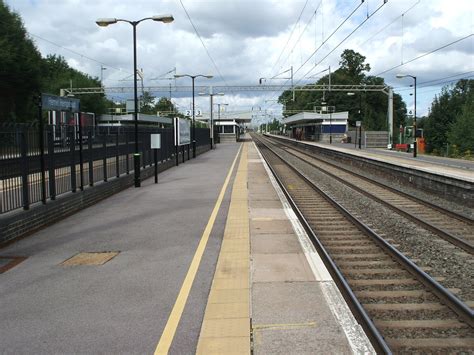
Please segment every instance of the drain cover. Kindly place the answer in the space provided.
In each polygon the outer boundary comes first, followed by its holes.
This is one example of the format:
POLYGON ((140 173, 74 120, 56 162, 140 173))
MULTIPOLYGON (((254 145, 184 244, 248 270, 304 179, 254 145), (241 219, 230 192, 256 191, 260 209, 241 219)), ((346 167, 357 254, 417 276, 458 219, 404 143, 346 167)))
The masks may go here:
POLYGON ((109 261, 120 253, 118 252, 83 252, 78 254, 77 254, 61 263, 61 265, 67 266, 86 265, 102 265, 109 261))

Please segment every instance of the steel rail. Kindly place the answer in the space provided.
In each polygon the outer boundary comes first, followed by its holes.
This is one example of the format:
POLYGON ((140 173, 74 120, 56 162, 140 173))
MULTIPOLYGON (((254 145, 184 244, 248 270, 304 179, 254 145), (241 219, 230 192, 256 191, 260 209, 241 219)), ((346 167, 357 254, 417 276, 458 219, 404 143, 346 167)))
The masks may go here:
POLYGON ((350 170, 344 167, 339 166, 333 163, 329 162, 310 154, 306 151, 302 150, 296 146, 277 137, 271 137, 265 136, 269 139, 273 139, 278 140, 279 143, 285 146, 290 147, 307 156, 323 162, 334 167, 342 170, 347 173, 348 173, 372 183, 389 190, 392 192, 403 195, 406 198, 418 203, 424 204, 431 208, 448 215, 461 221, 467 223, 474 225, 474 219, 464 215, 459 214, 450 210, 444 208, 429 201, 424 200, 415 196, 409 194, 403 191, 380 182, 350 170))
POLYGON ((352 215, 350 212, 323 191, 293 165, 287 162, 282 158, 270 147, 261 141, 262 144, 316 191, 320 194, 338 210, 344 215, 362 231, 368 235, 376 244, 388 253, 411 274, 428 288, 444 303, 471 327, 474 327, 474 311, 472 310, 449 291, 420 268, 414 263, 365 224, 352 215))
MULTIPOLYGON (((273 175, 289 202, 291 206, 317 250, 324 263, 334 280, 355 317, 361 325, 369 339, 372 345, 378 354, 392 354, 392 352, 377 328, 353 292, 343 275, 322 244, 302 213, 279 177, 263 152, 261 153, 273 175)), ((271 152, 271 149, 267 147, 271 152)))
MULTIPOLYGON (((311 162, 305 160, 295 154, 285 150, 289 154, 303 161, 316 169, 342 183, 389 208, 431 231, 438 235, 443 239, 471 254, 474 254, 474 246, 458 237, 444 230, 439 228, 417 216, 398 207, 382 199, 352 183, 318 166, 311 162)), ((400 191, 380 183, 336 165, 325 161, 300 150, 291 147, 291 148, 316 160, 322 161, 324 163, 369 182, 409 199, 417 203, 431 207, 430 204, 418 199, 414 197, 412 198, 400 191)), ((446 213, 452 217, 467 223, 472 223, 472 220, 463 216, 458 215, 451 211, 446 210, 440 207, 437 208, 433 207, 436 211, 446 213)))

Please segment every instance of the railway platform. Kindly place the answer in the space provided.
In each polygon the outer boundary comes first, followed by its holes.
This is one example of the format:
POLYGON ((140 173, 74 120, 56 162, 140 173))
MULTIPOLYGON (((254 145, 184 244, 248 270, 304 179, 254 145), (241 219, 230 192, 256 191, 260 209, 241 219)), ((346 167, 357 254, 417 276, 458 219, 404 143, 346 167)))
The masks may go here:
POLYGON ((0 303, 0 353, 153 353, 157 354, 224 353, 367 353, 374 352, 361 328, 355 320, 274 180, 269 177, 268 170, 252 142, 220 144, 216 149, 160 174, 158 185, 151 179, 144 181, 140 189, 130 188, 39 231, 0 250, 0 303))
MULTIPOLYGON (((358 157, 366 158, 416 170, 467 181, 474 184, 474 161, 446 158, 419 154, 415 159, 412 153, 399 152, 380 148, 365 148, 359 149, 352 143, 341 143, 333 142, 333 144, 325 143, 319 143, 308 141, 298 141, 299 143, 306 144, 310 146, 320 147, 331 150, 348 154, 358 157)), ((282 136, 274 136, 279 138, 294 141, 294 139, 282 136)))

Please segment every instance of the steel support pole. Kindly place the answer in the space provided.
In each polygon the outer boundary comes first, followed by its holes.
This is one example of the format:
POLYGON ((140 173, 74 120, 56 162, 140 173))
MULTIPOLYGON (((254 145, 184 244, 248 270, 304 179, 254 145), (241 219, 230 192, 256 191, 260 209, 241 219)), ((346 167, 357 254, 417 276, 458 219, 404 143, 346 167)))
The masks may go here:
POLYGON ((192 100, 193 98, 192 105, 192 136, 193 154, 193 158, 196 158, 196 141, 195 122, 195 76, 191 76, 192 80, 192 100))
POLYGON ((416 116, 417 118, 416 107, 416 99, 417 101, 416 90, 417 80, 415 76, 411 76, 414 80, 414 121, 413 125, 414 133, 414 144, 413 157, 417 158, 417 137, 416 133, 417 127, 416 116))
POLYGON ((393 141, 393 92, 392 88, 389 88, 388 91, 388 132, 389 130, 388 144, 393 146, 394 142, 393 141))
POLYGON ((133 53, 134 59, 133 57, 134 65, 134 130, 135 142, 134 165, 134 177, 135 187, 141 187, 140 174, 140 156, 138 142, 138 105, 137 82, 137 66, 136 33, 136 27, 139 22, 131 22, 133 29, 133 53))

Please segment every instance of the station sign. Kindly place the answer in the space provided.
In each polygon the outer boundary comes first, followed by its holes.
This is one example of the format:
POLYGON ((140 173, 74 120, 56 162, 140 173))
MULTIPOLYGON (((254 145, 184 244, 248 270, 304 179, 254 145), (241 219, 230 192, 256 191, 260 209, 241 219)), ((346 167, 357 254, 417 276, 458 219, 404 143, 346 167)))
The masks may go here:
POLYGON ((356 127, 361 127, 361 122, 363 121, 356 121, 356 127))
POLYGON ((58 111, 62 111, 79 112, 80 108, 80 100, 75 98, 65 97, 47 94, 41 94, 41 100, 42 108, 45 110, 58 111))

